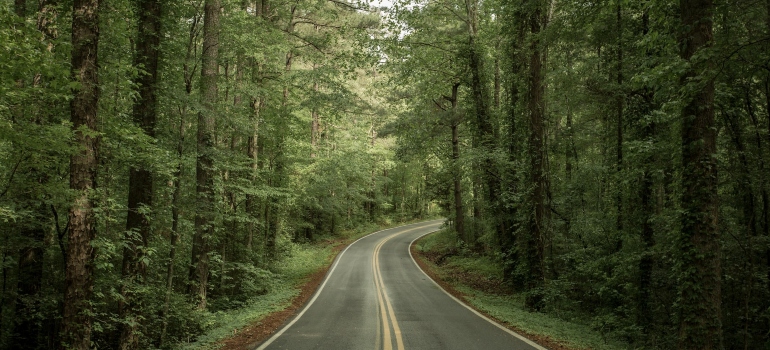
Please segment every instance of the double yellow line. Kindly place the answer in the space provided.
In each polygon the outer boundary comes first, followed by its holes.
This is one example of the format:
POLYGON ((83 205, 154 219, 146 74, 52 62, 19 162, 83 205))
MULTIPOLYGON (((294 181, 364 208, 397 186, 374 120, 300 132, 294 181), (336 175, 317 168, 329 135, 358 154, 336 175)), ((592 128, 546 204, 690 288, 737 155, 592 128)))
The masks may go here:
MULTIPOLYGON (((393 350, 390 325, 391 323, 396 341, 396 350, 404 350, 402 334, 399 326, 389 298, 385 292, 384 285, 380 268, 379 257, 379 253, 383 245, 396 236, 409 232, 427 227, 433 225, 426 225, 409 229, 389 236, 378 243, 374 250, 373 259, 373 264, 372 264, 379 308, 379 313, 381 317, 383 342, 383 350, 393 350), (387 322, 389 318, 390 324, 387 322)), ((376 349, 379 350, 379 345, 376 349)))

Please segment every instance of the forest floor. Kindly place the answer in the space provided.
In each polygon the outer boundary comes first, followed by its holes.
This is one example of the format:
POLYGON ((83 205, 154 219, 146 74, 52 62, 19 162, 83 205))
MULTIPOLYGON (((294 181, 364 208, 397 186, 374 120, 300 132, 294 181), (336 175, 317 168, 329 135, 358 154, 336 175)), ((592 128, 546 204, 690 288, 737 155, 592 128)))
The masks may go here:
POLYGON ((447 292, 482 314, 511 330, 551 350, 611 350, 628 349, 629 345, 603 336, 589 325, 562 320, 547 314, 530 312, 524 309, 523 298, 502 282, 497 266, 491 261, 462 255, 452 249, 447 250, 446 243, 449 235, 447 229, 427 235, 414 242, 410 248, 413 256, 419 267, 447 292))

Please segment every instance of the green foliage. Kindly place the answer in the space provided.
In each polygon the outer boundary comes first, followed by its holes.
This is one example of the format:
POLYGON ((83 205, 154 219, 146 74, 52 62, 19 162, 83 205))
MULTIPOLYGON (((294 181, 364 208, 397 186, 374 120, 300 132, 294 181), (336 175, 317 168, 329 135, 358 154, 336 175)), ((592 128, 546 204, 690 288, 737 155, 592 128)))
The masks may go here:
MULTIPOLYGON (((163 2, 155 136, 148 135, 131 115, 140 90, 135 78, 147 68, 134 65, 141 3, 120 1, 101 4, 99 54, 100 98, 98 113, 99 161, 97 187, 93 193, 97 223, 94 288, 92 344, 100 348, 117 348, 122 329, 138 324, 139 348, 172 348, 198 338, 204 343, 228 333, 227 326, 243 325, 265 313, 282 307, 294 294, 302 278, 326 263, 329 247, 315 247, 312 242, 349 237, 353 228, 397 222, 433 214, 431 207, 408 182, 394 187, 394 177, 408 181, 420 177, 409 168, 396 168, 393 135, 377 136, 378 129, 393 117, 373 88, 384 79, 376 73, 379 56, 372 38, 380 35, 380 16, 334 2, 305 1, 291 2, 266 1, 264 11, 250 2, 224 1, 220 38, 218 97, 214 146, 214 212, 198 213, 195 182, 197 114, 205 111, 200 106, 200 70, 203 12, 201 1, 163 2), (196 310, 188 295, 188 275, 197 213, 214 218, 209 257, 208 309, 196 310), (138 231, 126 231, 129 168, 145 168, 153 174, 152 205, 140 205, 138 210, 148 218, 151 231, 145 243, 138 231), (127 277, 123 271, 124 256, 135 248, 143 275, 127 277), (137 308, 124 316, 120 310, 130 298, 137 308), (319 116, 317 135, 308 128, 314 114, 319 116)), ((0 5, 0 155, 0 249, 3 280, 0 316, 0 349, 17 348, 17 328, 34 322, 35 344, 56 344, 61 307, 68 214, 74 195, 69 189, 69 157, 80 150, 73 148, 69 104, 73 84, 69 79, 71 2, 48 8, 49 28, 38 27, 38 8, 28 7, 24 19, 16 15, 11 2, 0 5), (20 263, 22 254, 32 248, 42 250, 41 266, 20 263), (22 289, 23 282, 29 282, 33 289, 22 289), (40 29, 53 29, 47 36, 40 29)))

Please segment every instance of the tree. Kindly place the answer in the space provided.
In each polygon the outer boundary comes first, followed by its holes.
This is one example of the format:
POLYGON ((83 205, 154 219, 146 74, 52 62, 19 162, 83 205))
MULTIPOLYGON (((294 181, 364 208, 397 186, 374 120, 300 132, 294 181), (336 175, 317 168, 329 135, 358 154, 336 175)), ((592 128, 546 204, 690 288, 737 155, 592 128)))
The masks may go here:
POLYGON ((203 44, 201 71, 201 100, 202 110, 198 112, 196 179, 196 191, 198 203, 195 220, 195 234, 193 240, 192 259, 190 267, 190 275, 191 295, 196 302, 199 309, 206 309, 206 296, 209 274, 209 242, 214 233, 214 169, 214 136, 217 95, 219 39, 220 4, 219 0, 206 0, 204 8, 203 44))
MULTIPOLYGON (((126 221, 126 246, 123 253, 122 274, 124 281, 122 295, 125 301, 121 309, 123 318, 129 317, 122 329, 119 348, 124 349, 133 349, 138 347, 138 330, 139 322, 137 314, 141 306, 131 290, 134 284, 144 284, 147 276, 146 263, 143 258, 148 245, 151 228, 149 214, 152 206, 153 188, 153 178, 149 164, 143 164, 139 167, 131 167, 129 171, 128 190, 128 211, 126 221)), ((142 0, 137 3, 138 19, 137 51, 134 55, 134 65, 138 72, 135 83, 139 88, 139 96, 133 106, 133 120, 147 136, 154 139, 157 116, 157 88, 160 40, 161 36, 161 3, 157 0, 142 0)))
POLYGON ((681 20, 683 33, 680 38, 681 56, 689 65, 681 81, 684 93, 684 107, 682 111, 682 179, 683 183, 682 202, 682 226, 679 240, 680 258, 680 304, 679 349, 723 349, 721 317, 721 263, 720 240, 718 225, 718 209, 715 118, 714 113, 714 83, 709 74, 714 65, 708 57, 708 48, 713 45, 712 20, 714 6, 712 0, 681 0, 680 4, 681 20))
POLYGON ((90 301, 93 291, 94 252, 92 244, 96 234, 96 227, 93 196, 95 195, 99 145, 98 132, 96 125, 99 94, 98 70, 99 0, 75 0, 73 4, 72 27, 72 64, 71 73, 72 81, 77 84, 70 106, 74 140, 77 150, 70 158, 70 188, 76 192, 72 206, 69 211, 69 226, 66 259, 64 307, 62 323, 62 344, 59 348, 89 349, 91 345, 91 305, 90 301))
POLYGON ((524 263, 526 267, 525 288, 530 291, 526 301, 526 307, 535 310, 541 310, 543 306, 542 293, 539 289, 543 282, 544 276, 544 236, 546 232, 545 216, 546 212, 546 185, 547 177, 545 171, 546 156, 545 152, 544 91, 542 73, 541 41, 538 37, 541 31, 542 21, 541 3, 537 0, 525 4, 530 7, 529 20, 531 38, 529 51, 527 107, 529 116, 529 135, 528 154, 530 165, 529 173, 532 189, 529 200, 532 210, 529 215, 527 228, 528 232, 523 235, 520 249, 523 254, 524 263))

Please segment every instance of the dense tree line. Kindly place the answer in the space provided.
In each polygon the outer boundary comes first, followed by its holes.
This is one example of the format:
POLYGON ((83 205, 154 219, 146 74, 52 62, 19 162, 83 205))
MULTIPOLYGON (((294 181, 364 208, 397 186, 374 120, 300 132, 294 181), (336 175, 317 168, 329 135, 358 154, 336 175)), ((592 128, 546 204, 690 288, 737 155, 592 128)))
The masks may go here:
POLYGON ((400 135, 398 154, 405 159, 428 159, 433 178, 425 192, 447 212, 463 248, 458 254, 493 256, 499 262, 507 282, 522 294, 527 308, 569 319, 589 319, 598 330, 641 347, 672 349, 766 348, 770 323, 770 232, 767 164, 770 154, 770 2, 735 0, 626 1, 540 0, 401 0, 393 9, 387 53, 393 100, 401 118, 390 126, 400 135))
POLYGON ((85 348, 149 349, 171 347, 193 339, 207 328, 203 314, 239 308, 272 288, 276 264, 290 254, 293 245, 333 236, 363 223, 407 220, 424 214, 430 203, 423 199, 424 162, 394 163, 394 138, 377 133, 390 117, 381 98, 370 90, 383 78, 378 73, 375 38, 380 36, 380 15, 363 3, 344 1, 201 0, 185 1, 14 0, 0 2, 0 173, 0 247, 2 275, 0 301, 0 349, 85 348))
POLYGON ((463 248, 458 254, 493 257, 528 309, 570 319, 588 319, 605 334, 642 348, 766 348, 770 326, 770 117, 770 2, 737 0, 605 0, 398 0, 384 17, 363 3, 333 0, 255 1, 216 0, 182 1, 14 0, 0 3, 0 252, 0 348, 170 348, 205 331, 202 314, 241 307, 269 289, 276 265, 290 253, 292 246, 374 221, 400 220, 422 216, 435 202, 444 210, 463 248))

